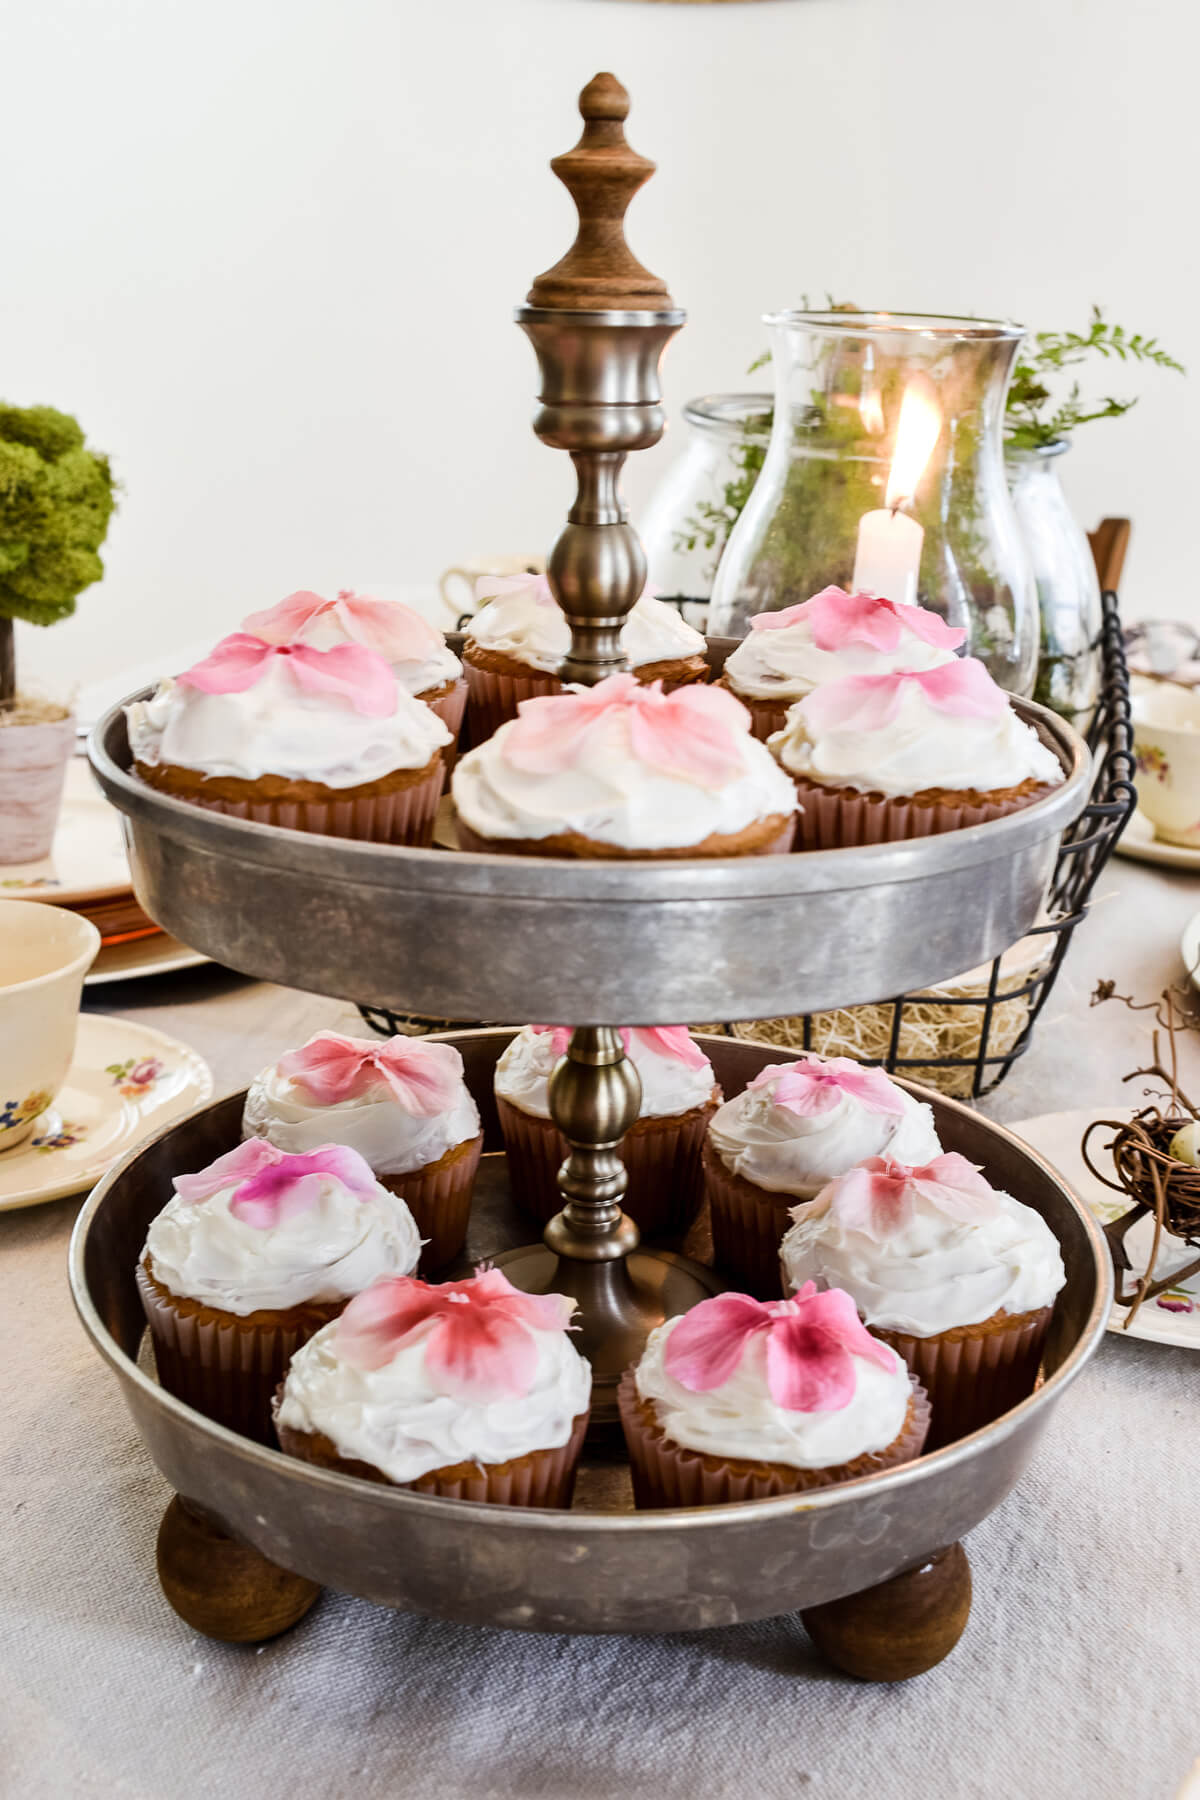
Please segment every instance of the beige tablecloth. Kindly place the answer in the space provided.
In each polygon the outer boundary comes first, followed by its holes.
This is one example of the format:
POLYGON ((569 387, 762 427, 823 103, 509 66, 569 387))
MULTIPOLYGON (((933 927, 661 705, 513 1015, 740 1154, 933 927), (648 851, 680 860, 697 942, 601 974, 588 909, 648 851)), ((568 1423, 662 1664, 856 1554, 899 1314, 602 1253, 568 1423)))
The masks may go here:
MULTIPOLYGON (((328 1594, 293 1633, 253 1651, 200 1639, 169 1611, 154 1581, 154 1533, 169 1492, 139 1442, 112 1377, 93 1354, 72 1314, 63 1267, 76 1201, 0 1217, 0 1294, 5 1370, 0 1418, 0 1794, 7 1800, 83 1795, 238 1800, 426 1800, 635 1799, 1025 1800, 1029 1796, 1167 1800, 1200 1750, 1200 1362, 1192 1352, 1110 1339, 1059 1408, 1043 1446, 1015 1494, 969 1538, 977 1598, 966 1635, 948 1662, 908 1685, 877 1690, 834 1675, 813 1656, 795 1618, 672 1638, 545 1638, 443 1625, 328 1594)), ((1147 997, 1179 971, 1178 932, 1200 902, 1200 883, 1117 861, 1071 954, 1034 1049, 986 1110, 1002 1120, 1122 1098, 1119 1075, 1145 1056, 1146 1021, 1110 1005, 1089 1013, 1086 998, 1100 976, 1147 997)), ((207 971, 97 993, 97 1010, 117 1011, 183 1036, 212 1061, 219 1093, 242 1085, 266 1059, 322 1025, 351 1023, 347 1008, 207 971)))

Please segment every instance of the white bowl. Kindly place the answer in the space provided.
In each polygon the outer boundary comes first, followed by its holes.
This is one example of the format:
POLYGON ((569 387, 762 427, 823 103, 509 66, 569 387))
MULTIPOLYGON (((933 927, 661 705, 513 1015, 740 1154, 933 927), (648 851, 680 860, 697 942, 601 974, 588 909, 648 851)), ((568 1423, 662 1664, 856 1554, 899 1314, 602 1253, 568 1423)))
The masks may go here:
POLYGON ((1135 696, 1132 704, 1139 808, 1154 824, 1157 837, 1176 844, 1200 848, 1200 693, 1173 683, 1158 683, 1151 689, 1135 696))
POLYGON ((0 899, 0 1154, 20 1143, 32 1133, 37 1116, 47 1108, 65 1080, 73 1058, 83 978, 100 948, 100 933, 93 924, 75 913, 40 902, 0 899))

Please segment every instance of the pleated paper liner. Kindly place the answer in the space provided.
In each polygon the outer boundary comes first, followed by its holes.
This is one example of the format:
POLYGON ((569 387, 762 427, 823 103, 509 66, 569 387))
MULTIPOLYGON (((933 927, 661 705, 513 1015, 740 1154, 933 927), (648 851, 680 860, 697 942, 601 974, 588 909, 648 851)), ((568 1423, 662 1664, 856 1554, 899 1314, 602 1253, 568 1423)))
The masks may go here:
POLYGON ((209 1418, 248 1438, 270 1445, 275 1442, 271 1413, 272 1398, 296 1349, 341 1312, 347 1302, 306 1303, 282 1310, 264 1310, 240 1317, 170 1293, 140 1262, 135 1277, 153 1342, 160 1386, 209 1418))
POLYGON ((739 692, 728 677, 723 675, 717 685, 723 686, 737 698, 751 715, 752 735, 763 743, 775 732, 782 730, 785 724, 788 708, 795 700, 780 701, 747 695, 739 692))
POLYGON ((431 696, 418 695, 442 721, 452 733, 452 743, 443 749, 444 769, 444 786, 448 786, 457 758, 459 737, 467 705, 468 687, 465 678, 460 677, 442 689, 428 691, 431 696))
POLYGON ((1001 1312, 979 1324, 957 1328, 925 1339, 872 1325, 871 1332, 894 1348, 927 1391, 932 1409, 930 1449, 952 1442, 993 1421, 1033 1392, 1054 1307, 1049 1306, 1016 1316, 1001 1312))
POLYGON ((1018 788, 998 791, 995 796, 955 797, 951 790, 930 790, 931 797, 888 797, 847 787, 833 787, 793 775, 801 810, 797 823, 795 849, 803 850, 851 847, 936 835, 989 821, 1022 810, 1053 791, 1051 785, 1029 781, 1018 788))
POLYGON ((475 667, 469 660, 463 660, 468 692, 469 738, 472 745, 478 745, 494 734, 503 724, 517 717, 519 703, 524 699, 561 693, 561 684, 556 677, 547 675, 513 676, 475 667))
POLYGON ((780 1244, 791 1223, 790 1210, 806 1196, 765 1191, 727 1170, 711 1143, 705 1142, 702 1153, 703 1180, 710 1207, 715 1264, 733 1287, 762 1299, 779 1298, 783 1292, 779 1260, 780 1244))
POLYGON ((179 788, 139 763, 136 771, 152 785, 200 807, 229 816, 298 831, 361 841, 429 846, 445 774, 444 760, 440 753, 412 781, 388 787, 381 782, 372 786, 380 791, 352 790, 339 798, 337 790, 327 789, 323 798, 221 798, 197 788, 179 788))
MULTIPOLYGON (((707 1126, 720 1100, 715 1098, 707 1104, 671 1118, 640 1118, 621 1142, 620 1151, 629 1179, 621 1208, 634 1219, 645 1237, 683 1236, 698 1213, 704 1196, 700 1159, 707 1126)), ((496 1105, 504 1138, 512 1195, 523 1210, 543 1225, 560 1211, 563 1203, 557 1184, 557 1173, 568 1153, 566 1143, 551 1120, 528 1115, 497 1094, 496 1105)))
POLYGON ((404 1487, 443 1498, 511 1506, 563 1509, 570 1507, 589 1414, 585 1412, 575 1417, 568 1442, 559 1448, 535 1450, 501 1464, 461 1463, 431 1471, 409 1483, 395 1483, 373 1464, 341 1457, 330 1439, 324 1435, 277 1426, 278 1441, 285 1453, 304 1461, 374 1482, 404 1487))
POLYGON ((688 1449, 669 1439, 658 1422, 653 1405, 638 1394, 635 1371, 631 1368, 624 1375, 617 1391, 620 1416, 630 1460, 635 1504, 639 1510, 719 1505, 812 1490, 847 1481, 915 1460, 924 1448, 930 1421, 929 1403, 918 1381, 912 1380, 912 1394, 901 1431, 895 1440, 881 1451, 863 1454, 844 1464, 824 1469, 805 1469, 782 1464, 722 1458, 688 1449))
POLYGON ((404 1200, 413 1216, 420 1236, 426 1241, 421 1251, 420 1270, 423 1275, 439 1270, 459 1254, 465 1242, 470 1212, 472 1191, 482 1151, 483 1134, 450 1149, 440 1160, 424 1169, 405 1174, 378 1173, 377 1179, 391 1192, 404 1200))

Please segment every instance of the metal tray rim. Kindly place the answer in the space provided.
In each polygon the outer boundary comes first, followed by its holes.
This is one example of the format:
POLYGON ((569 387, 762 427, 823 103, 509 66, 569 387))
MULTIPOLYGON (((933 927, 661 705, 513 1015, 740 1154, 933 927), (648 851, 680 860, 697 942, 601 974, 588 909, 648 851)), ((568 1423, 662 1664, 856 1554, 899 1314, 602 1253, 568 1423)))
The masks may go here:
POLYGON ((104 713, 88 737, 88 758, 106 796, 121 812, 147 821, 163 835, 222 856, 276 871, 311 870, 319 863, 322 880, 358 886, 371 885, 393 892, 447 890, 517 899, 654 904, 682 900, 761 900, 819 891, 840 891, 929 878, 946 869, 988 865, 1069 826, 1086 804, 1091 758, 1083 740, 1050 710, 1019 699, 1015 704, 1054 744, 1064 768, 1063 785, 1030 806, 996 820, 921 839, 784 856, 593 861, 436 850, 328 838, 213 813, 145 786, 134 776, 118 750, 124 735, 124 707, 154 691, 144 687, 104 713))
MULTIPOLYGON (((989 1130, 1020 1147, 1021 1153, 1039 1165, 1065 1193, 1084 1228, 1093 1255, 1097 1284, 1096 1298, 1071 1352, 1040 1388, 992 1424, 918 1461, 798 1496, 788 1495, 712 1508, 699 1507, 630 1514, 501 1507, 444 1499, 402 1488, 371 1486, 375 1502, 438 1517, 449 1510, 486 1518, 488 1525, 519 1530, 535 1521, 539 1527, 585 1534, 614 1531, 655 1533, 719 1527, 723 1520, 754 1521, 835 1507, 869 1490, 877 1494, 897 1492, 968 1461, 985 1440, 992 1445, 1020 1430, 1032 1414, 1054 1404, 1086 1364, 1105 1330, 1113 1296, 1113 1273, 1106 1241, 1097 1223, 1046 1159, 1002 1125, 986 1120, 989 1130)), ((172 1414, 187 1431, 215 1438, 251 1465, 286 1463, 293 1478, 335 1492, 358 1493, 365 1484, 355 1478, 284 1457, 282 1452, 258 1445, 197 1413, 153 1382, 111 1335, 91 1299, 83 1263, 90 1226, 111 1186, 138 1157, 179 1123, 174 1120, 127 1153, 94 1188, 76 1220, 69 1245, 68 1276, 75 1309, 93 1345, 121 1380, 135 1384, 149 1402, 172 1414)), ((504 1026, 440 1034, 446 1037, 494 1037, 512 1030, 504 1026)), ((936 1094, 940 1105, 976 1117, 974 1109, 948 1096, 936 1094)), ((930 1099, 932 1090, 898 1078, 897 1083, 919 1099, 930 1099)), ((793 1061, 799 1053, 780 1050, 780 1058, 793 1061)), ((200 1111, 225 1103, 228 1094, 200 1111)), ((703 1044, 712 1041, 707 1034, 695 1034, 703 1044)))

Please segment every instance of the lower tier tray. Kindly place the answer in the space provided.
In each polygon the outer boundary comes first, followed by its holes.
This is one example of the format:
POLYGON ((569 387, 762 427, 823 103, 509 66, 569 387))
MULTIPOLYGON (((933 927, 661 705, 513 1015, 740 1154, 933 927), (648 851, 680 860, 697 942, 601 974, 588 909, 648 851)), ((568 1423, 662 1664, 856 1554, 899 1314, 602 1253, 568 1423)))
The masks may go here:
MULTIPOLYGON (((914 1619, 949 1609, 961 1613, 957 1628, 936 1655, 915 1658, 901 1673, 928 1666, 955 1641, 969 1606, 969 1575, 957 1542, 1004 1499, 1024 1469, 1058 1401, 1100 1341, 1111 1303, 1112 1277, 1106 1245, 1095 1223, 1047 1164, 1012 1135, 933 1091, 913 1089, 932 1106, 943 1143, 983 1165, 989 1178, 1044 1214, 1060 1243, 1068 1280, 1058 1299, 1038 1391, 988 1427, 908 1466, 821 1491, 717 1508, 635 1514, 625 1464, 611 1447, 588 1455, 573 1511, 561 1513, 474 1505, 363 1482, 290 1459, 216 1426, 162 1390, 140 1358, 144 1322, 133 1276, 149 1222, 165 1202, 173 1174, 203 1166, 238 1140, 242 1095, 231 1096, 172 1126, 124 1161, 97 1187, 79 1217, 71 1246, 70 1275, 75 1304, 93 1343, 114 1371, 154 1461, 190 1510, 169 1510, 160 1542, 160 1572, 169 1595, 192 1624, 217 1636, 265 1637, 295 1621, 324 1585, 382 1604, 466 1622, 538 1631, 643 1633, 698 1629, 803 1609, 814 1634, 840 1616, 835 1602, 854 1595, 857 1620, 868 1589, 885 1598, 883 1640, 894 1651, 914 1619), (237 1562, 239 1582, 250 1566, 275 1580, 262 1628, 221 1628, 219 1611, 179 1602, 180 1562, 194 1588, 216 1580, 224 1545, 237 1562)), ((535 1239, 538 1234, 511 1201, 492 1093, 493 1065, 514 1032, 505 1028, 452 1034, 484 1118, 486 1147, 467 1247, 473 1261, 535 1239)), ((789 1052, 707 1036, 701 1040, 727 1096, 789 1052)), ((706 1228, 703 1216, 684 1249, 703 1255, 706 1228)), ((878 1672, 861 1664, 830 1654, 857 1673, 878 1672)))

